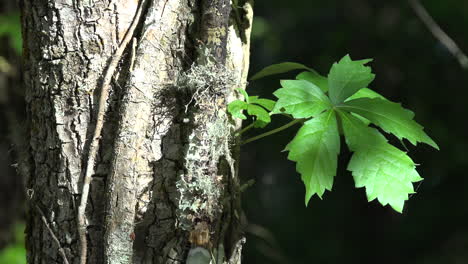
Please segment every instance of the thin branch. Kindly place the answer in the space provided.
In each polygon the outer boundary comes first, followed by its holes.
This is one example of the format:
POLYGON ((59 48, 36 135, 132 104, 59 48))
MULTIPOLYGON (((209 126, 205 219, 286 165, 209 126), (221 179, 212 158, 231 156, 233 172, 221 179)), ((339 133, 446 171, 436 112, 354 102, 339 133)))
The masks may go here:
POLYGON ((101 89, 97 111, 97 120, 88 154, 85 173, 83 181, 81 198, 79 207, 78 208, 77 219, 78 231, 80 242, 80 264, 86 264, 87 260, 87 244, 86 231, 87 227, 85 214, 89 192, 91 178, 94 171, 94 164, 98 154, 99 140, 101 136, 107 105, 107 100, 109 96, 110 88, 110 84, 112 77, 125 49, 132 38, 142 13, 143 7, 147 1, 143 0, 138 7, 132 22, 119 46, 112 57, 103 79, 101 89))
POLYGON ((273 260, 277 263, 291 263, 291 260, 285 255, 280 246, 277 240, 274 236, 272 232, 266 228, 260 225, 254 224, 249 223, 246 228, 246 232, 263 240, 264 243, 259 243, 257 248, 266 256, 273 260))
POLYGON ((55 234, 50 227, 44 214, 40 208, 36 205, 35 207, 41 216, 41 218, 43 222, 50 234, 53 240, 54 240, 58 247, 59 252, 61 255, 63 259, 64 264, 69 264, 69 262, 66 255, 64 250, 61 246, 60 242, 55 234))
POLYGON ((255 184, 255 180, 253 179, 251 179, 249 180, 245 183, 240 186, 239 189, 239 193, 243 193, 246 189, 254 185, 255 184))
POLYGON ((458 46, 441 28, 430 15, 424 7, 419 0, 408 0, 411 7, 420 19, 433 35, 437 39, 441 42, 458 61, 462 68, 468 71, 468 58, 458 46))

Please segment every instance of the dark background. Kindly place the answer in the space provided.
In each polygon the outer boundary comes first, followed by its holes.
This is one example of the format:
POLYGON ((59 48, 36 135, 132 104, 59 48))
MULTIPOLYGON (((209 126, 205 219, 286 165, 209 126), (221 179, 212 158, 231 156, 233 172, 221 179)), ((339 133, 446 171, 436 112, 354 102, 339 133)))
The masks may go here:
MULTIPOLYGON (((322 1, 302 0, 256 0, 255 17, 252 39, 251 73, 271 64, 287 61, 303 63, 326 75, 332 63, 349 53, 353 59, 375 58, 371 65, 377 77, 370 87, 393 101, 399 102, 416 113, 415 118, 438 144, 442 150, 436 151, 426 145, 410 146, 409 154, 419 166, 418 170, 425 181, 414 185, 418 191, 406 204, 402 215, 387 207, 383 207, 375 201, 367 203, 364 189, 354 189, 352 177, 345 169, 350 156, 344 144, 339 159, 339 167, 332 192, 326 192, 322 201, 314 195, 308 207, 304 207, 304 186, 294 164, 286 159, 286 153, 281 151, 293 136, 297 128, 292 128, 267 138, 244 145, 242 149, 240 172, 243 182, 254 178, 257 182, 243 193, 243 204, 249 223, 243 263, 289 263, 293 264, 312 263, 372 263, 451 264, 468 263, 468 177, 467 136, 468 110, 468 73, 439 41, 435 39, 411 9, 407 1, 335 0, 322 1)), ((468 53, 468 0, 424 0, 420 1, 449 36, 468 53)), ((5 104, 0 101, 0 204, 21 192, 19 188, 6 188, 4 182, 16 182, 15 170, 8 166, 15 162, 9 153, 12 143, 6 125, 5 104)), ((279 88, 279 79, 294 79, 296 72, 251 82, 248 89, 249 94, 272 98, 272 92, 279 88)), ((4 35, 0 40, 0 55, 17 65, 18 60, 4 35)), ((8 77, 8 82, 0 82, 0 91, 9 89, 9 100, 16 100, 21 93, 12 93, 9 85, 17 77, 8 77)), ((2 1, 0 11, 4 15, 15 10, 2 1)), ((277 127, 287 122, 279 117, 265 129, 277 127)), ((0 224, 7 224, 3 220, 8 209, 1 207, 0 224)), ((261 132, 254 130, 247 133, 246 138, 261 132)), ((399 141, 390 140, 401 148, 399 141)))
MULTIPOLYGON (((242 146, 241 175, 244 180, 253 178, 257 183, 245 192, 243 204, 250 223, 245 258, 245 263, 426 263, 468 263, 468 158, 467 154, 468 140, 468 82, 467 73, 443 45, 434 38, 410 7, 407 1, 369 1, 361 0, 329 1, 270 0, 256 1, 251 63, 251 74, 272 63, 288 61, 303 63, 326 75, 332 63, 348 53, 354 59, 375 58, 371 65, 377 77, 370 87, 393 101, 399 102, 416 113, 416 119, 439 145, 442 150, 436 151, 423 143, 416 148, 406 144, 410 149, 409 155, 419 164, 418 171, 424 179, 417 191, 406 204, 402 215, 387 207, 382 207, 377 201, 367 202, 364 189, 354 189, 352 175, 345 169, 350 156, 344 144, 339 160, 339 167, 332 192, 326 192, 321 201, 316 195, 311 200, 308 207, 304 206, 304 187, 294 164, 286 159, 287 153, 281 151, 293 136, 297 128, 242 146)), ((449 36, 454 39, 462 50, 468 51, 468 0, 427 0, 421 2, 449 36)), ((279 79, 293 78, 298 73, 292 73, 251 82, 247 92, 271 98, 271 92, 279 88, 279 79)), ((279 121, 266 127, 271 129, 287 122, 278 117, 279 121)), ((256 135, 259 131, 252 131, 249 135, 256 135)), ((402 147, 397 140, 394 145, 402 147)))

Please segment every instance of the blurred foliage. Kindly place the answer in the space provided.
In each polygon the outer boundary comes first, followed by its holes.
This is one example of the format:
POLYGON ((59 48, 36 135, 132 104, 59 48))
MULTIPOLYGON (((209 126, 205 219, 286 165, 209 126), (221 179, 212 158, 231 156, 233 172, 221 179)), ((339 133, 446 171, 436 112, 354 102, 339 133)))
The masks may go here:
POLYGON ((12 66, 10 64, 4 57, 0 56, 0 73, 4 73, 9 74, 11 71, 12 73, 12 66))
POLYGON ((24 238, 24 231, 25 227, 23 223, 17 223, 14 227, 14 242, 9 245, 1 250, 0 251, 0 264, 26 264, 26 252, 24 244, 25 243, 24 238))
POLYGON ((12 12, 4 15, 0 15, 0 37, 5 36, 9 37, 10 44, 18 54, 22 54, 22 40, 21 31, 20 16, 19 12, 12 12))

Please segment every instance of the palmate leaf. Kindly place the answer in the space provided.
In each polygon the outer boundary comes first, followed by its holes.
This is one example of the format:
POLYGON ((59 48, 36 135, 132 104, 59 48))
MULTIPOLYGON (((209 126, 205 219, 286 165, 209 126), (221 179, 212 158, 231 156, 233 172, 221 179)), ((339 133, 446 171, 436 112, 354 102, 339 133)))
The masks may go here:
POLYGON ((428 144, 437 149, 439 149, 436 143, 423 131, 423 127, 413 120, 414 114, 410 111, 405 109, 399 104, 377 98, 359 98, 349 101, 348 101, 339 106, 339 108, 358 114, 369 120, 380 127, 385 131, 393 134, 400 139, 405 138, 409 140, 414 146, 418 142, 422 142, 428 144))
POLYGON ((371 61, 371 59, 352 61, 349 55, 345 55, 338 63, 334 63, 328 76, 329 95, 331 100, 334 104, 339 104, 359 90, 366 87, 375 77, 375 75, 371 73, 371 68, 363 65, 371 61))
POLYGON ((303 80, 285 80, 281 82, 283 88, 277 90, 273 93, 278 99, 272 113, 280 113, 283 108, 285 113, 291 114, 295 118, 307 118, 315 116, 327 109, 331 107, 331 103, 324 93, 317 86, 310 82, 303 80))
POLYGON ((388 204, 395 210, 401 213, 403 209, 404 203, 408 199, 408 195, 415 192, 412 183, 422 180, 415 168, 415 164, 404 152, 389 144, 383 135, 380 134, 376 129, 368 127, 358 119, 348 113, 339 111, 342 122, 347 144, 354 153, 348 166, 348 170, 352 172, 356 188, 365 187, 368 200, 371 201, 377 198, 380 203, 384 206, 388 204))
POLYGON ((324 93, 328 91, 329 90, 328 85, 328 81, 326 77, 322 76, 321 75, 314 71, 305 71, 296 76, 296 79, 299 80, 305 80, 310 82, 314 84, 320 88, 324 93))
POLYGON ((414 190, 413 183, 422 180, 415 168, 415 163, 401 150, 389 144, 384 136, 377 130, 368 126, 371 122, 400 139, 407 138, 414 146, 418 142, 424 142, 438 149, 437 144, 424 132, 422 127, 413 120, 414 113, 388 100, 378 93, 366 87, 376 77, 366 65, 370 59, 354 61, 347 55, 333 65, 327 77, 322 76, 310 68, 302 64, 289 62, 277 64, 267 67, 252 77, 254 79, 298 69, 307 70, 297 75, 295 80, 281 80, 281 88, 275 91, 274 95, 278 98, 278 102, 249 95, 244 90, 240 90, 246 101, 233 102, 227 106, 233 117, 245 119, 245 114, 256 117, 254 122, 250 127, 263 127, 271 121, 270 116, 273 114, 284 113, 295 120, 283 126, 246 140, 244 144, 280 131, 298 123, 304 122, 295 137, 286 147, 289 159, 296 162, 296 169, 300 174, 306 188, 306 205, 315 193, 321 198, 326 189, 331 191, 337 165, 337 156, 340 150, 339 132, 343 132, 349 147, 354 153, 348 165, 348 170, 352 172, 356 187, 365 187, 369 202, 376 199, 383 205, 388 204, 398 212, 402 212, 405 202, 414 190))
POLYGON ((305 199, 306 205, 312 196, 316 193, 320 198, 326 190, 331 190, 333 183, 333 179, 336 174, 337 162, 337 156, 340 150, 340 141, 335 112, 331 109, 304 123, 292 141, 286 146, 285 150, 289 150, 288 159, 296 162, 296 170, 300 173, 306 189, 306 195, 305 199))

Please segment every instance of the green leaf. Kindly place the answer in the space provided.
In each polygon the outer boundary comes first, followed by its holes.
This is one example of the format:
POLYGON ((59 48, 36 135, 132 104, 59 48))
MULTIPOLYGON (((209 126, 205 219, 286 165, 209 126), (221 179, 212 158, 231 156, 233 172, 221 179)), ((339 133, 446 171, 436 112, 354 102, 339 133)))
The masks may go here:
POLYGON ((377 198, 380 203, 384 206, 388 204, 395 210, 401 213, 403 209, 404 203, 408 199, 408 195, 414 193, 413 183, 422 180, 415 168, 415 164, 404 152, 389 144, 383 135, 379 133, 376 129, 368 127, 358 119, 350 114, 339 111, 342 122, 347 144, 354 153, 348 166, 348 170, 352 172, 356 188, 365 187, 368 200, 371 201, 377 198))
POLYGON ((258 98, 258 96, 250 96, 249 99, 249 103, 252 104, 256 104, 261 106, 267 110, 270 111, 272 111, 274 107, 276 102, 273 100, 261 98, 258 98))
POLYGON ((328 82, 327 78, 322 76, 316 72, 314 71, 305 71, 296 76, 296 79, 301 80, 305 80, 311 82, 320 88, 323 92, 327 92, 329 90, 328 86, 328 82))
POLYGON ((335 104, 338 104, 342 102, 347 98, 354 94, 359 90, 366 87, 374 79, 375 75, 371 73, 371 68, 363 65, 371 61, 370 59, 354 61, 352 61, 349 55, 345 55, 338 63, 334 63, 328 76, 329 93, 331 101, 335 104))
MULTIPOLYGON (((345 102, 348 101, 355 99, 362 98, 380 98, 384 100, 388 100, 387 99, 378 93, 368 88, 362 88, 353 95, 345 100, 345 102)), ((352 113, 352 114, 363 122, 367 125, 369 125, 371 122, 367 119, 359 115, 352 113)))
POLYGON ((310 82, 303 80, 285 80, 280 82, 283 87, 275 91, 274 94, 278 99, 272 113, 280 113, 282 108, 284 108, 284 112, 290 114, 295 118, 307 118, 315 116, 327 109, 331 107, 331 103, 324 93, 317 86, 310 82))
POLYGON ((244 102, 245 100, 248 104, 249 102, 249 96, 247 92, 245 92, 247 91, 241 88, 237 88, 236 90, 240 92, 243 96, 244 98, 244 102))
POLYGON ((361 98, 349 101, 338 107, 358 114, 369 120, 373 123, 379 126, 388 133, 393 133, 398 139, 407 138, 414 146, 418 142, 422 142, 428 144, 437 149, 440 149, 435 142, 423 131, 423 127, 413 120, 413 113, 405 109, 399 104, 378 98, 361 98))
MULTIPOLYGON (((376 92, 368 88, 365 88, 361 89, 353 95, 345 100, 345 102, 355 99, 362 98, 378 98, 389 101, 388 99, 376 92)), ((367 125, 371 123, 369 120, 359 115, 353 113, 353 115, 362 121, 367 125)), ((408 113, 411 119, 414 117, 414 112, 408 109, 405 109, 408 113)))
POLYGON ((314 70, 302 64, 291 62, 283 62, 285 63, 274 64, 266 67, 260 71, 250 78, 250 80, 256 80, 267 76, 284 73, 287 72, 294 70, 303 69, 310 71, 314 71, 314 70))
POLYGON ((326 190, 331 190, 333 183, 333 179, 336 174, 337 162, 337 156, 340 150, 340 141, 335 112, 330 110, 304 123, 292 141, 287 145, 285 150, 289 151, 288 159, 297 162, 296 166, 296 170, 300 173, 306 189, 306 195, 305 199, 306 205, 312 196, 316 194, 321 198, 326 190))
POLYGON ((354 94, 346 99, 345 102, 348 101, 355 99, 362 98, 379 98, 384 100, 388 100, 383 96, 376 92, 368 88, 363 88, 359 90, 354 94))
POLYGON ((259 128, 265 127, 269 122, 270 124, 271 120, 269 113, 263 108, 257 105, 249 104, 247 107, 247 113, 252 116, 256 116, 256 120, 254 124, 254 127, 261 127, 259 128))
POLYGON ((237 118, 245 120, 247 118, 242 112, 247 109, 248 105, 249 104, 245 102, 240 100, 236 100, 229 103, 228 107, 228 111, 232 116, 233 118, 237 118))

